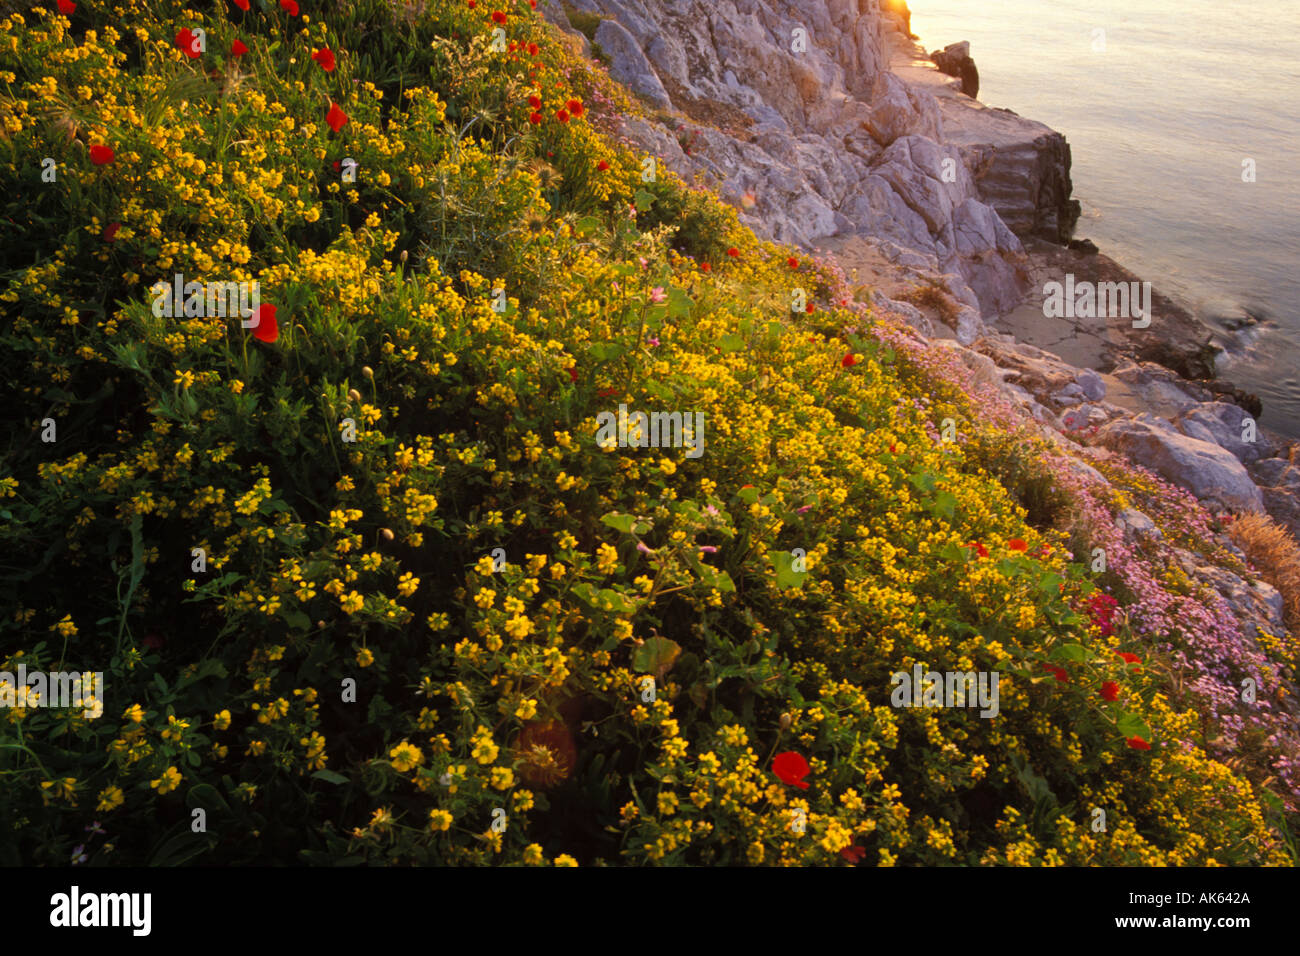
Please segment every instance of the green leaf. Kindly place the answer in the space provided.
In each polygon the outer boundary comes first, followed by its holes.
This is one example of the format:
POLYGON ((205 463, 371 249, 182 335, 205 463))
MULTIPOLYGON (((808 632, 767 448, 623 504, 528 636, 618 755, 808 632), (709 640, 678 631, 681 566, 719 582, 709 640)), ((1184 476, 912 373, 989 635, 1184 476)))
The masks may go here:
POLYGON ((718 346, 725 352, 733 352, 741 350, 745 347, 745 340, 735 333, 728 333, 718 338, 718 346))
POLYGON ((1054 649, 1051 655, 1056 660, 1079 663, 1085 662, 1093 656, 1088 649, 1078 644, 1065 644, 1054 649))
POLYGON ((647 639, 633 654, 633 668, 638 673, 652 673, 658 678, 662 678, 672 667, 682 649, 675 641, 658 636, 647 639))
POLYGON ((229 812, 230 808, 225 799, 215 787, 206 783, 198 783, 188 790, 186 799, 187 805, 193 808, 201 808, 210 810, 221 809, 229 812))
POLYGON ((313 779, 318 779, 328 783, 338 785, 348 783, 350 779, 345 776, 330 770, 318 770, 311 775, 313 779))
POLYGON ((667 313, 669 318, 680 319, 688 317, 693 301, 683 289, 676 287, 671 287, 668 292, 667 313))
POLYGON ((647 212, 651 207, 657 198, 655 195, 643 189, 638 189, 634 197, 634 202, 638 212, 647 212))
POLYGON ((776 569, 777 585, 784 589, 802 587, 807 577, 806 571, 800 572, 793 570, 793 565, 796 559, 792 552, 783 552, 774 553, 773 558, 776 569))
POLYGON ((757 502, 758 498, 758 491, 752 486, 747 486, 740 489, 737 494, 744 503, 751 505, 757 502))
POLYGON ((951 492, 945 491, 939 491, 932 506, 932 512, 936 514, 942 514, 951 522, 954 518, 957 501, 956 497, 951 492))
POLYGON ((1153 739, 1150 728, 1142 718, 1132 713, 1125 713, 1118 721, 1118 730, 1127 738, 1138 736, 1149 742, 1153 739))
POLYGON ((936 476, 932 473, 927 471, 914 474, 909 476, 909 482, 918 489, 928 494, 935 492, 936 476))
POLYGON ((712 585, 719 591, 723 593, 730 593, 735 592, 735 585, 729 574, 725 571, 719 571, 712 585))
POLYGON ((624 349, 622 345, 615 343, 595 343, 589 347, 589 355, 597 361, 605 361, 619 357, 624 354, 624 349))
POLYGON ((601 519, 602 523, 616 530, 626 534, 631 533, 635 523, 635 518, 630 515, 615 512, 603 516, 601 519))
POLYGON ((585 216, 577 221, 575 225, 575 232, 580 236, 585 236, 593 234, 599 230, 601 224, 599 219, 594 216, 585 216))

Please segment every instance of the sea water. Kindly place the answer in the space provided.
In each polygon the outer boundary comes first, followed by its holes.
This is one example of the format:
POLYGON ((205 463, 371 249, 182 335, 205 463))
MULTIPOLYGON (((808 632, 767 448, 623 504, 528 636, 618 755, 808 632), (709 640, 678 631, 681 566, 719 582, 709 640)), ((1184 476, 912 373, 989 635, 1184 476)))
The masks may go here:
POLYGON ((1219 375, 1261 396, 1265 409, 1260 424, 1289 437, 1300 438, 1300 0, 1228 4, 1207 0, 912 0, 912 28, 928 51, 967 39, 980 73, 979 100, 1046 124, 1066 135, 1072 149, 1074 194, 1084 208, 1075 236, 1092 239, 1107 254, 1189 308, 1223 335, 1229 351, 1218 360, 1219 375), (1246 314, 1261 318, 1260 324, 1226 335, 1246 314), (1243 173, 1252 165, 1255 182, 1243 182, 1243 173))

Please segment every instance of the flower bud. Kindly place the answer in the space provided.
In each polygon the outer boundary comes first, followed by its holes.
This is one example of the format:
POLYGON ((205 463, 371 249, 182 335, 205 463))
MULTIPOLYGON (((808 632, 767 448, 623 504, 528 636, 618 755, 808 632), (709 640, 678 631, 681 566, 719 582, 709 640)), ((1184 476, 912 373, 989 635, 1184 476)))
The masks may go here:
POLYGON ((348 397, 351 401, 355 402, 359 402, 361 399, 361 394, 355 389, 350 389, 348 393, 348 397))
POLYGON ((373 379, 374 372, 372 368, 368 366, 364 366, 362 369, 362 373, 365 378, 369 379, 373 379))

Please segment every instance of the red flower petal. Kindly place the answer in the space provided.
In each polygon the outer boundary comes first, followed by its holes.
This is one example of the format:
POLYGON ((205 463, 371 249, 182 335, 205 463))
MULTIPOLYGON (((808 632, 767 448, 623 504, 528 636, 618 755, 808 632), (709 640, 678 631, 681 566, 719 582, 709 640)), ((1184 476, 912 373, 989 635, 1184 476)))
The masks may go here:
POLYGON ((527 47, 527 51, 530 56, 535 56, 539 53, 539 48, 537 44, 533 43, 529 43, 527 47))
POLYGON ((774 758, 772 766, 773 773, 784 783, 807 790, 810 786, 802 779, 810 773, 811 768, 803 756, 795 752, 783 752, 774 758))
POLYGON ((857 364, 857 360, 853 354, 849 353, 844 356, 841 361, 842 367, 847 368, 857 364))
POLYGON ((1141 664, 1141 658, 1134 654, 1126 652, 1117 652, 1118 656, 1126 662, 1130 664, 1141 664))
POLYGON ((103 241, 108 242, 112 242, 120 228, 121 224, 117 222, 115 222, 108 225, 104 230, 102 234, 103 241))
POLYGON ((809 303, 806 305, 805 312, 808 314, 813 314, 815 311, 815 306, 813 303, 809 303))
POLYGON ((175 43, 189 58, 193 59, 201 56, 201 51, 195 49, 195 44, 196 38, 190 29, 186 28, 178 32, 175 36, 175 43))
POLYGON ((557 120, 561 123, 568 123, 569 115, 565 109, 561 108, 555 114, 557 120))
POLYGON ((734 258, 738 257, 740 253, 735 247, 732 247, 727 250, 727 256, 734 258))
POLYGON ((231 56, 241 56, 249 51, 244 43, 237 39, 232 43, 231 52, 231 56))
POLYGON ((250 4, 249 0, 231 0, 235 5, 244 12, 248 12, 250 8, 250 4))
POLYGON ((89 155, 93 165, 102 166, 114 161, 115 154, 112 148, 104 145, 93 145, 89 147, 89 155))
POLYGON ((1100 695, 1105 701, 1116 701, 1119 693, 1119 687, 1118 683, 1111 681, 1107 681, 1102 684, 1100 695))
POLYGON ((58 11, 65 16, 70 16, 75 10, 76 4, 68 0, 57 0, 58 11))
POLYGON ((321 50, 316 51, 312 54, 311 58, 315 61, 327 72, 333 72, 336 66, 336 61, 333 52, 327 47, 321 50))
POLYGON ((798 260, 794 257, 789 257, 787 260, 787 264, 789 268, 793 270, 797 270, 799 264, 798 260))
POLYGON ((494 11, 491 16, 491 18, 496 24, 504 25, 507 21, 507 15, 501 11, 494 11))
POLYGON ((852 845, 841 850, 839 855, 855 865, 862 859, 866 852, 865 848, 856 845, 852 845))
POLYGON ((533 125, 539 125, 543 119, 539 112, 533 111, 529 117, 529 122, 533 125))
POLYGON ((611 387, 599 390, 598 395, 600 397, 608 397, 617 393, 618 389, 615 387, 611 387))
POLYGON ((346 113, 339 107, 337 103, 331 103, 331 107, 326 118, 327 123, 335 133, 339 132, 344 125, 346 125, 349 119, 346 113))
POLYGON ((568 369, 568 373, 570 377, 572 382, 576 383, 578 380, 578 373, 576 367, 568 369))
POLYGON ((705 262, 701 266, 702 271, 706 272, 706 273, 711 271, 711 267, 709 263, 705 262))
POLYGON ((291 16, 297 16, 299 13, 299 7, 296 0, 280 0, 279 4, 280 8, 286 11, 291 16))
POLYGON ((610 164, 605 160, 601 160, 596 167, 600 171, 606 171, 610 169, 610 164))
POLYGON ((572 116, 579 117, 584 113, 584 107, 580 100, 576 99, 569 99, 566 104, 568 110, 572 116))
POLYGON ((528 101, 530 106, 535 110, 539 110, 542 104, 540 97, 535 94, 529 96, 528 101))
POLYGON ((1013 538, 1008 541, 1008 546, 1011 551, 1027 551, 1027 544, 1023 539, 1013 538))
POLYGON ((1152 747, 1148 742, 1139 736, 1135 736, 1127 739, 1127 745, 1132 749, 1149 751, 1152 747))
POLYGON ((257 325, 253 327, 255 337, 267 343, 277 341, 278 335, 277 306, 264 304, 259 306, 257 325))

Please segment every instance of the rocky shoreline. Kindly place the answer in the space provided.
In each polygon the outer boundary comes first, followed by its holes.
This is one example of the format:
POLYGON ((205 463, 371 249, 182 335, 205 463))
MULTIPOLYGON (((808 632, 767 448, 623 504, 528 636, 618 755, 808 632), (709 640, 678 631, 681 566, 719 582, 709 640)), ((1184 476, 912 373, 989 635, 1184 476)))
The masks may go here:
POLYGON ((1300 471, 1295 450, 1258 427, 1259 399, 1215 377, 1212 329, 1149 285, 1149 324, 1122 318, 1050 314, 1044 303, 1050 283, 1143 285, 1140 278, 1072 234, 1080 212, 1070 181, 1070 147, 1063 134, 1008 110, 989 107, 967 94, 978 89, 978 72, 964 44, 952 44, 934 60, 917 44, 902 0, 540 0, 545 16, 643 102, 644 114, 626 118, 622 135, 684 177, 715 189, 759 236, 832 255, 878 310, 898 315, 929 340, 942 340, 1054 436, 1078 438, 1081 426, 1098 442, 1194 492, 1212 509, 1268 511, 1300 536, 1300 471))

